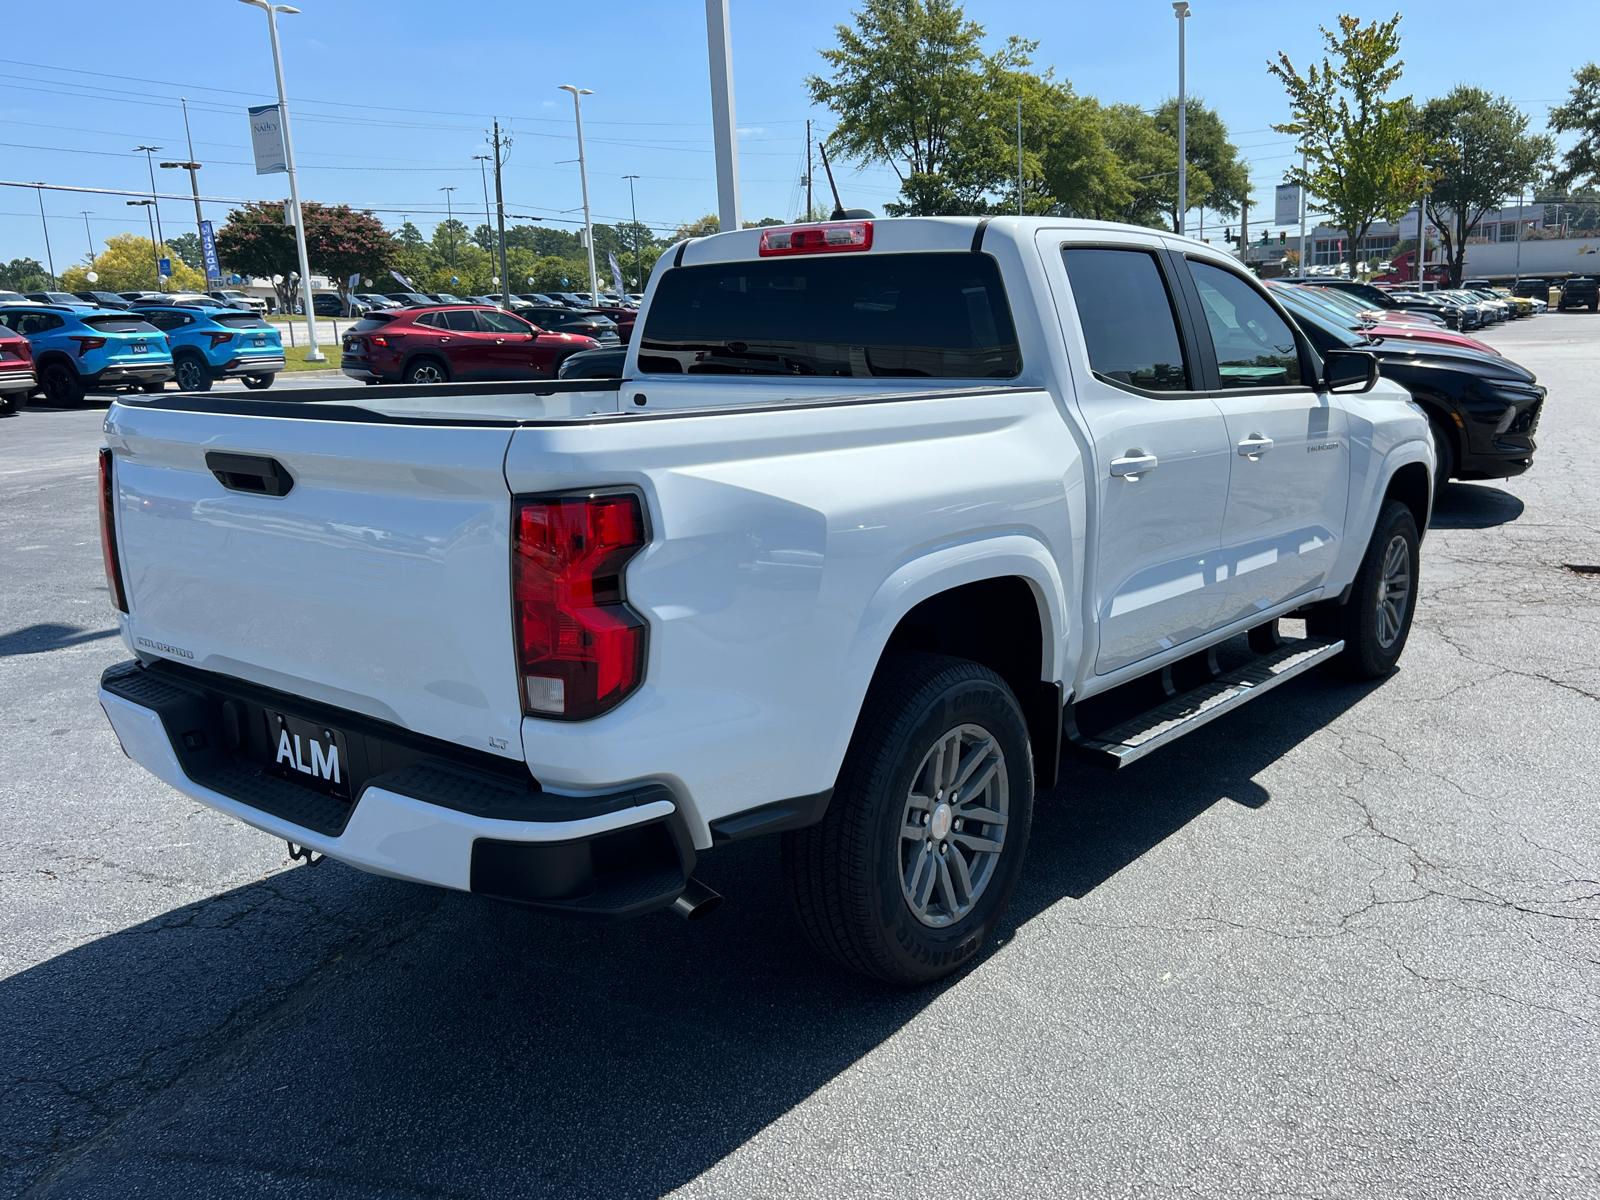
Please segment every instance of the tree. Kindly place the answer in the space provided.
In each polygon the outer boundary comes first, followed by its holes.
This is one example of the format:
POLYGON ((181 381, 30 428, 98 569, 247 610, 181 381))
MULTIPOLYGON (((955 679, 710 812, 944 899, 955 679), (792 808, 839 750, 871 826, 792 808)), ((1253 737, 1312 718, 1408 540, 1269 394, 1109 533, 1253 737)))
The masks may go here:
POLYGON ((159 278, 156 261, 158 254, 150 239, 132 234, 122 234, 109 238, 101 254, 97 255, 89 266, 74 266, 62 273, 60 282, 63 290, 76 291, 93 288, 110 291, 139 290, 161 290, 204 291, 206 283, 205 276, 189 267, 166 246, 161 246, 159 256, 172 259, 173 275, 163 283, 159 278), (96 272, 99 278, 92 286, 86 277, 89 270, 96 272))
POLYGON ((1178 162, 1176 140, 1164 135, 1152 116, 1133 104, 1114 104, 1101 109, 1102 130, 1105 143, 1119 165, 1125 184, 1120 190, 1108 190, 1096 199, 1088 213, 1095 218, 1156 227, 1166 227, 1165 181, 1175 176, 1178 162))
POLYGON ((703 237, 720 232, 720 218, 714 214, 707 214, 696 221, 679 227, 675 232, 672 239, 674 243, 685 239, 703 237))
POLYGON ((1397 221, 1417 198, 1428 180, 1423 161, 1423 138, 1408 96, 1390 101, 1388 94, 1401 78, 1404 62, 1399 58, 1398 16, 1363 27, 1354 16, 1340 15, 1338 33, 1322 28, 1326 49, 1320 68, 1313 64, 1303 76, 1282 51, 1267 69, 1285 85, 1293 119, 1272 129, 1295 136, 1308 165, 1287 171, 1289 181, 1300 184, 1322 202, 1348 236, 1348 261, 1353 274, 1367 230, 1378 220, 1397 221))
POLYGON ((385 275, 395 255, 394 241, 380 220, 369 212, 352 210, 348 205, 326 206, 309 204, 302 206, 305 213, 308 260, 313 271, 329 276, 342 297, 348 293, 348 278, 353 275, 372 277, 385 275))
MULTIPOLYGON (((1237 148, 1229 141, 1227 128, 1217 111, 1205 107, 1203 100, 1195 97, 1185 97, 1186 126, 1185 147, 1188 167, 1186 198, 1189 208, 1209 207, 1226 216, 1235 216, 1251 194, 1248 165, 1239 160, 1237 148)), ((1178 107, 1176 97, 1169 97, 1159 107, 1153 117, 1156 128, 1172 142, 1174 163, 1176 159, 1178 107)), ((1170 229, 1177 230, 1178 179, 1175 171, 1153 181, 1171 221, 1170 229)))
MULTIPOLYGON (((293 312, 299 287, 299 262, 294 229, 284 223, 282 203, 257 200, 232 211, 216 238, 219 259, 227 269, 259 278, 273 279, 281 312, 293 312)), ((309 264, 313 271, 328 275, 343 294, 349 274, 384 275, 399 250, 379 220, 369 213, 353 211, 346 204, 331 207, 309 201, 301 203, 309 264)))
POLYGON ((1546 136, 1528 134, 1529 118, 1509 99, 1472 86, 1459 85, 1445 96, 1431 100, 1421 109, 1420 122, 1434 170, 1430 203, 1438 225, 1452 287, 1461 286, 1468 234, 1487 212, 1499 209, 1510 195, 1534 179, 1553 153, 1553 142, 1546 136))
POLYGON ((0 289, 21 292, 44 289, 48 284, 48 274, 44 265, 30 258, 16 258, 5 264, 0 264, 0 289))
POLYGON ((184 233, 167 240, 166 245, 182 262, 191 268, 204 274, 203 250, 199 236, 195 233, 184 233))
POLYGON ((984 31, 952 0, 867 0, 855 17, 855 27, 835 26, 839 46, 820 52, 833 71, 830 80, 811 75, 805 81, 813 102, 831 108, 841 119, 828 141, 843 154, 864 163, 886 163, 897 173, 905 201, 892 210, 909 216, 948 211, 962 185, 946 177, 951 140, 958 128, 983 102, 984 58, 980 44, 984 31))
POLYGON ((1575 185, 1600 186, 1600 65, 1591 62, 1574 72, 1574 83, 1564 104, 1550 109, 1549 128, 1558 133, 1579 133, 1579 140, 1563 154, 1563 167, 1552 177, 1557 189, 1565 190, 1575 185))
POLYGON ((229 212, 227 221, 215 236, 220 263, 229 271, 273 281, 280 312, 293 313, 298 286, 298 256, 293 228, 285 224, 282 203, 273 201, 255 201, 229 212))

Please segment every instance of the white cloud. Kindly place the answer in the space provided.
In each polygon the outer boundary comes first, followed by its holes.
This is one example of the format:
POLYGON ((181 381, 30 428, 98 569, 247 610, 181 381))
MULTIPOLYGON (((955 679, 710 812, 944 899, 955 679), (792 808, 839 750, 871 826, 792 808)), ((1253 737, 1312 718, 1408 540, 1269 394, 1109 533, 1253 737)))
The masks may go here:
POLYGON ((739 127, 736 132, 742 136, 751 136, 763 134, 765 132, 764 127, 739 127))
POLYGON ((550 100, 542 101, 542 105, 545 107, 557 107, 556 102, 550 100))

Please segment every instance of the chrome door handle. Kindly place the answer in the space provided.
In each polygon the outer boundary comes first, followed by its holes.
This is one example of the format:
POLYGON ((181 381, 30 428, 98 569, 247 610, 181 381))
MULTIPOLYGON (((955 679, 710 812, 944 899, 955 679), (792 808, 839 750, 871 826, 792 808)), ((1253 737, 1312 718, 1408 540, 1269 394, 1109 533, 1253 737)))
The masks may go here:
POLYGON ((1238 443, 1238 454, 1252 459, 1256 459, 1270 451, 1274 444, 1273 440, 1258 433, 1253 433, 1238 443))
POLYGON ((1113 477, 1121 477, 1135 483, 1141 475, 1154 469, 1159 465, 1157 456, 1132 449, 1124 456, 1111 460, 1110 472, 1113 477))

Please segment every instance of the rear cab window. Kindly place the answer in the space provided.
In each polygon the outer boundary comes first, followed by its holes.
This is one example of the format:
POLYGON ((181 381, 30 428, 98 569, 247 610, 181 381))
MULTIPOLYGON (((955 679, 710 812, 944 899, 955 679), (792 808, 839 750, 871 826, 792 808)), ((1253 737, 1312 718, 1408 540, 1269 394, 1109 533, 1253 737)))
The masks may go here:
POLYGON ((1020 348, 998 266, 989 255, 934 252, 856 255, 697 265, 668 270, 658 285, 640 342, 638 366, 645 373, 862 378, 1010 379, 1022 372, 1020 348))

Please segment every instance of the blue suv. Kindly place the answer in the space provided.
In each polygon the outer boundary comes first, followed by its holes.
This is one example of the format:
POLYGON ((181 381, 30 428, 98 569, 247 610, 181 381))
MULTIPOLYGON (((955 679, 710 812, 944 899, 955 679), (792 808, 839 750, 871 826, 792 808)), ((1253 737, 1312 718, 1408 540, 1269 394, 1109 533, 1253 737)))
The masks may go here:
POLYGON ((170 343, 176 379, 181 392, 209 391, 214 381, 239 376, 248 389, 265 389, 272 385, 276 373, 286 367, 280 332, 255 313, 230 309, 177 305, 144 305, 134 301, 130 311, 161 331, 170 343))
POLYGON ((166 339, 156 327, 134 314, 94 309, 79 312, 62 306, 33 305, 0 307, 0 323, 29 339, 40 387, 50 402, 62 405, 78 405, 89 390, 135 387, 154 391, 174 376, 173 361, 166 339))

